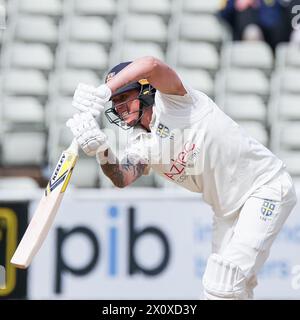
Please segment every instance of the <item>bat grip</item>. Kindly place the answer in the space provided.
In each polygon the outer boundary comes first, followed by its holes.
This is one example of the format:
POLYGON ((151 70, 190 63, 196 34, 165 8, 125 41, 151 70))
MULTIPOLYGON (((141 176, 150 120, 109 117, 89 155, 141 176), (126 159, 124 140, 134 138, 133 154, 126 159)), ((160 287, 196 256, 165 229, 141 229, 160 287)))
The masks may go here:
POLYGON ((74 154, 78 154, 78 144, 75 138, 71 141, 73 142, 71 143, 67 150, 68 151, 74 154))

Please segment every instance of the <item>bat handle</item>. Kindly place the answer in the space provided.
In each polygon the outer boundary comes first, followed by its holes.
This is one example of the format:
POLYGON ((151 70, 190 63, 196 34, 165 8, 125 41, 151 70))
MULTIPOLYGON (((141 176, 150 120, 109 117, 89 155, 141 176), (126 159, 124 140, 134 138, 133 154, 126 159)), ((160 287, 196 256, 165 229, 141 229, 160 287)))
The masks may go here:
POLYGON ((67 150, 68 151, 74 154, 78 154, 78 144, 75 138, 71 141, 73 142, 71 143, 67 150))

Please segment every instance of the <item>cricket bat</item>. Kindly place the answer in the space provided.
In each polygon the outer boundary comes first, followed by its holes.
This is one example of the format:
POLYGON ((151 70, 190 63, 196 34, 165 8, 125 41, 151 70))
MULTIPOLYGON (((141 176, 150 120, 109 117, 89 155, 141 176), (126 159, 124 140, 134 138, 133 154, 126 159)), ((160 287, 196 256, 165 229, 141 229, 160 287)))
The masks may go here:
POLYGON ((18 268, 24 269, 28 267, 32 261, 32 260, 42 245, 51 227, 71 177, 74 166, 78 157, 78 145, 75 139, 74 139, 71 144, 62 154, 49 181, 44 193, 25 233, 10 262, 18 268))

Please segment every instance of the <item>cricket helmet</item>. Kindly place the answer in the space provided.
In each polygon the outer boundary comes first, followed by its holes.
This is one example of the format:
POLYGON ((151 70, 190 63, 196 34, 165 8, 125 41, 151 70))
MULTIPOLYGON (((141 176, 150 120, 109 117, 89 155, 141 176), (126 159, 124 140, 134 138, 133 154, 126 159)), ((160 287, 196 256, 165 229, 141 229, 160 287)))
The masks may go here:
MULTIPOLYGON (((138 90, 139 92, 138 96, 136 97, 140 102, 139 114, 137 120, 131 125, 127 124, 123 117, 118 114, 116 110, 116 106, 112 103, 112 107, 107 109, 105 112, 105 114, 110 123, 116 124, 123 129, 127 130, 137 125, 140 121, 143 115, 146 108, 154 105, 155 94, 156 90, 146 79, 141 79, 141 80, 131 83, 120 88, 113 93, 110 100, 119 95, 128 92, 132 90, 138 90)), ((105 83, 109 82, 112 78, 132 62, 132 61, 128 62, 124 62, 117 65, 110 70, 107 75, 105 79, 105 83)))

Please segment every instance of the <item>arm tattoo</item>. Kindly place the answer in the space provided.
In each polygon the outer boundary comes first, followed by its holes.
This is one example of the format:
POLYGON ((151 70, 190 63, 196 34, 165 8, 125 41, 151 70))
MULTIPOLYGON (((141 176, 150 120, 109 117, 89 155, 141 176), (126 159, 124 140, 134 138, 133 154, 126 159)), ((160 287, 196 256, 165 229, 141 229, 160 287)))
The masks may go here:
POLYGON ((126 164, 121 164, 122 169, 130 173, 135 177, 138 177, 143 174, 144 168, 145 170, 146 165, 141 163, 134 164, 132 163, 128 160, 126 164))
POLYGON ((142 175, 147 165, 142 163, 133 164, 127 159, 127 163, 121 163, 117 162, 116 164, 103 164, 101 167, 106 176, 108 176, 114 184, 116 186, 121 188, 132 183, 133 182, 142 175))

